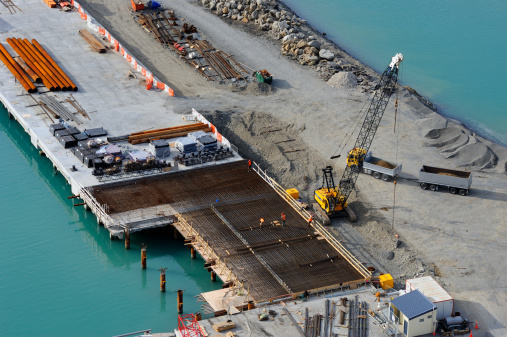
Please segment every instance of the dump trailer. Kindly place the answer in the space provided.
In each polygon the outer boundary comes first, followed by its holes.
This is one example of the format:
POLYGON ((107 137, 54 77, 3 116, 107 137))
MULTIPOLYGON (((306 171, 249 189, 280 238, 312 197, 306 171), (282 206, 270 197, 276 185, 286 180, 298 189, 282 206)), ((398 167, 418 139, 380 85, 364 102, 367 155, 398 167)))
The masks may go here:
POLYGON ((395 177, 400 173, 402 169, 402 165, 386 161, 380 158, 373 156, 371 151, 369 151, 366 156, 363 163, 363 173, 371 175, 377 179, 381 179, 385 181, 388 181, 395 177))
POLYGON ((472 173, 467 171, 463 171, 434 167, 423 165, 419 172, 419 177, 420 187, 425 190, 429 189, 432 191, 436 191, 441 187, 447 187, 449 192, 452 194, 458 193, 463 196, 468 194, 472 181, 472 173))

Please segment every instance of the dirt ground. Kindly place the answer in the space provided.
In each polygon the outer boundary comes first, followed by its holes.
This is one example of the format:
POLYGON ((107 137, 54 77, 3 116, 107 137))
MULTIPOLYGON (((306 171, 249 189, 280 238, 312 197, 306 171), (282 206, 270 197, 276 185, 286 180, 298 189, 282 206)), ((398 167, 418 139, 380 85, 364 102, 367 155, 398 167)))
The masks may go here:
MULTIPOLYGON (((403 171, 396 185, 365 175, 360 176, 349 201, 360 220, 352 225, 343 219, 334 219, 330 228, 359 259, 383 272, 391 273, 401 287, 405 279, 420 275, 432 275, 455 297, 455 309, 473 321, 478 321, 481 328, 473 336, 507 336, 507 282, 503 274, 507 264, 503 254, 506 250, 507 154, 506 149, 481 138, 458 123, 445 119, 427 107, 413 91, 400 87, 396 95, 400 102, 397 114, 396 132, 394 132, 394 102, 396 97, 392 97, 371 148, 375 156, 403 164, 403 171), (451 195, 445 191, 422 191, 416 181, 422 164, 475 171, 470 196, 451 195)), ((332 87, 319 78, 314 68, 301 66, 281 54, 279 41, 271 39, 252 25, 225 21, 203 8, 199 2, 191 0, 163 0, 162 5, 197 27, 201 36, 252 69, 269 69, 275 79, 270 89, 253 83, 242 86, 210 83, 164 48, 132 19, 129 0, 81 0, 83 7, 159 78, 174 88, 177 97, 167 97, 167 109, 184 114, 194 108, 207 116, 231 142, 237 145, 242 155, 257 162, 286 188, 298 188, 304 200, 311 202, 314 189, 321 186, 322 168, 333 164, 337 182, 345 165, 344 155, 354 143, 357 133, 353 133, 372 92, 364 87, 332 87), (343 158, 334 161, 328 158, 340 152, 343 158)), ((348 62, 358 62, 340 51, 339 56, 348 62)), ((387 66, 393 54, 404 51, 393 50, 391 55, 384 55, 387 66)), ((361 66, 374 80, 377 75, 369 68, 361 66)))

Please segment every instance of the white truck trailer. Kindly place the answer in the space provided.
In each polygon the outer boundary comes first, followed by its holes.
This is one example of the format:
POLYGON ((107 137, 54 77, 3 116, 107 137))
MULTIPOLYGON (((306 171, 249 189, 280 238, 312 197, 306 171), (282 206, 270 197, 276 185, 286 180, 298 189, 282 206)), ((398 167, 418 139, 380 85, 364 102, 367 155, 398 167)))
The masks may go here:
POLYGON ((366 156, 364 160, 362 169, 365 174, 373 175, 374 178, 383 180, 388 181, 396 177, 400 173, 403 165, 389 162, 377 157, 373 156, 371 151, 369 151, 366 156))
POLYGON ((436 191, 441 187, 447 187, 449 192, 452 194, 458 193, 463 196, 468 195, 470 187, 472 183, 472 172, 447 169, 423 165, 419 172, 419 177, 420 187, 424 190, 429 189, 432 191, 436 191))

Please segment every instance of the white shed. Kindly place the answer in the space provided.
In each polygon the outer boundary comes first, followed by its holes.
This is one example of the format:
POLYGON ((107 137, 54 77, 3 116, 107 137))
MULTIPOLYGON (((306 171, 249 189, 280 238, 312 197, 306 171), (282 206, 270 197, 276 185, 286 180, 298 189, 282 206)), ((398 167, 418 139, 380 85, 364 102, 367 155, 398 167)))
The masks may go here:
POLYGON ((429 334, 435 331, 436 325, 436 313, 437 311, 435 305, 428 300, 419 290, 416 290, 400 296, 389 303, 390 309, 389 319, 397 325, 398 332, 400 329, 406 337, 412 337, 429 334))
POLYGON ((454 301, 447 291, 442 288, 431 276, 422 277, 411 279, 406 280, 406 293, 413 291, 417 289, 421 291, 437 308, 437 320, 441 320, 447 317, 451 317, 454 312, 454 301))

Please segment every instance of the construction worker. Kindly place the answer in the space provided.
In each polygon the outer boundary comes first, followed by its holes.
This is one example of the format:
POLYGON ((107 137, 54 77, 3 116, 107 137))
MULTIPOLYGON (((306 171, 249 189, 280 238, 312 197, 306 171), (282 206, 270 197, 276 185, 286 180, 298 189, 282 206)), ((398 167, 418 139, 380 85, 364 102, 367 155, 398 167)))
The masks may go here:
POLYGON ((248 161, 248 171, 250 171, 252 164, 252 162, 250 158, 248 161))
POLYGON ((310 215, 309 219, 308 220, 308 226, 311 226, 311 224, 313 220, 313 215, 310 215))
POLYGON ((282 211, 281 216, 281 222, 282 226, 285 226, 286 217, 284 213, 282 211))
POLYGON ((261 228, 264 224, 264 219, 262 218, 260 218, 260 226, 261 228))

